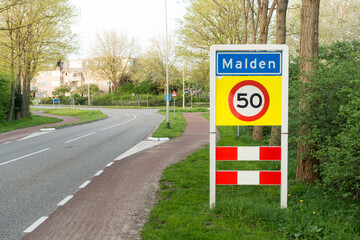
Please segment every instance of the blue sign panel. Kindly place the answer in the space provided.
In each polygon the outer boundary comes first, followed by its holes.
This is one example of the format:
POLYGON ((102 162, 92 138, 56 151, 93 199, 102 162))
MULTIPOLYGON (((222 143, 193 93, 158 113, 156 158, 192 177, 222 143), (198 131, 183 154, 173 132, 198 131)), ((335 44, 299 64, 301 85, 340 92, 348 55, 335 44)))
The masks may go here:
POLYGON ((53 103, 60 103, 60 99, 53 99, 53 103))
POLYGON ((245 51, 218 51, 216 54, 216 76, 251 76, 256 75, 277 76, 282 75, 282 52, 272 51, 253 52, 245 51))
POLYGON ((169 98, 169 101, 171 101, 171 94, 166 95, 165 93, 165 100, 166 102, 169 98))

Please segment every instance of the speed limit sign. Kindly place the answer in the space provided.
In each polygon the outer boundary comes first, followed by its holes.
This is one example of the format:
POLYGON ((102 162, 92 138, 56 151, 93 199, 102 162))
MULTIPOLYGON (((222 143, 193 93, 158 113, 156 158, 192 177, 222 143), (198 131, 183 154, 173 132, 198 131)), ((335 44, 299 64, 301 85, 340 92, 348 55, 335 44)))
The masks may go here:
POLYGON ((233 115, 237 118, 244 121, 252 121, 256 120, 260 118, 267 112, 269 105, 269 95, 265 87, 261 84, 255 81, 251 80, 248 80, 237 83, 230 92, 228 100, 229 107, 233 115))
POLYGON ((288 140, 288 68, 289 50, 286 45, 247 45, 213 45, 210 50, 210 129, 209 138, 210 145, 209 156, 210 160, 209 177, 209 204, 211 208, 216 205, 216 185, 266 185, 271 184, 280 185, 280 208, 287 208, 288 140), (217 126, 281 126, 281 146, 221 146, 217 147, 217 126), (265 159, 271 161, 281 161, 281 169, 272 171, 226 170, 218 170, 217 161, 259 161, 265 159))

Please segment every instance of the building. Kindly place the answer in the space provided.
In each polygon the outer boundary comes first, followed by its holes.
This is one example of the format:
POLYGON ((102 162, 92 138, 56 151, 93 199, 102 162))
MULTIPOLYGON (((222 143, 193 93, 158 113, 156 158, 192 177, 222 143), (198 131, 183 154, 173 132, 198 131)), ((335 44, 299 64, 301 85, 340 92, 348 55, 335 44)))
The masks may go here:
MULTIPOLYGON (((44 71, 40 71, 32 83, 31 89, 35 92, 34 97, 39 98, 54 97, 54 92, 56 88, 62 85, 68 85, 72 87, 71 92, 76 92, 76 87, 85 84, 97 84, 100 90, 104 93, 108 93, 110 81, 109 80, 98 77, 95 73, 90 70, 89 65, 92 60, 64 60, 66 61, 61 61, 55 69, 44 71)), ((133 59, 130 59, 129 66, 131 67, 133 63, 133 59)), ((65 95, 69 96, 70 92, 65 95)))

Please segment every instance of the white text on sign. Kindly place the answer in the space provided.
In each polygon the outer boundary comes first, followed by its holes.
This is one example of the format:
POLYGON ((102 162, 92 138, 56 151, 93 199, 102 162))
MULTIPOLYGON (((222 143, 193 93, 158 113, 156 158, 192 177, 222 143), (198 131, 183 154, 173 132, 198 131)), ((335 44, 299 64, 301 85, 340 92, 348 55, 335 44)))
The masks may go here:
POLYGON ((255 52, 251 53, 241 52, 217 52, 217 71, 216 73, 218 76, 227 75, 281 75, 281 52, 255 52))

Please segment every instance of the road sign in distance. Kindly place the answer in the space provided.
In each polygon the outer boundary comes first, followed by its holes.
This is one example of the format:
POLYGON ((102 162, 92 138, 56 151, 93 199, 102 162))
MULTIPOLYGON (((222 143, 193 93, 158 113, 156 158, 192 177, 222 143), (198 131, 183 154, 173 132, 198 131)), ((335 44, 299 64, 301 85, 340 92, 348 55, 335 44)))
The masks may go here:
POLYGON ((171 95, 171 97, 178 97, 178 96, 175 90, 174 89, 171 95))
POLYGON ((165 101, 167 101, 167 100, 171 101, 171 95, 170 94, 166 95, 168 94, 163 95, 165 96, 165 101))

